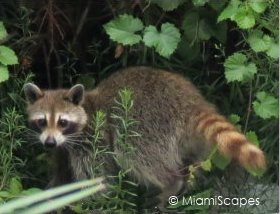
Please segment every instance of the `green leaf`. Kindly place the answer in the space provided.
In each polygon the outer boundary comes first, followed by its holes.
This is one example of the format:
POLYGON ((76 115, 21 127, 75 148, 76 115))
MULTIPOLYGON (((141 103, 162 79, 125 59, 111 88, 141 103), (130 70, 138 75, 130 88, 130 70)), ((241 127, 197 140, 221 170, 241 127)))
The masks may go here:
POLYGON ((266 51, 269 47, 270 45, 270 41, 269 36, 263 34, 263 32, 259 30, 254 30, 254 31, 250 33, 248 38, 248 42, 252 49, 256 52, 266 51))
POLYGON ((249 7, 249 9, 244 6, 239 8, 237 12, 234 16, 233 19, 241 29, 247 29, 252 28, 255 24, 255 18, 253 12, 249 7))
POLYGON ((142 40, 141 36, 136 34, 136 32, 140 31, 143 29, 143 25, 142 21, 138 18, 134 18, 134 17, 130 15, 124 14, 112 20, 108 23, 104 25, 104 28, 106 32, 110 37, 110 39, 116 42, 120 43, 124 45, 133 45, 138 43, 142 40))
POLYGON ((267 0, 249 0, 249 4, 252 9, 256 12, 259 13, 263 13, 267 7, 268 5, 267 0))
POLYGON ((213 156, 212 155, 211 161, 216 167, 222 170, 224 170, 228 165, 231 161, 231 159, 222 155, 219 151, 216 151, 213 156))
POLYGON ((185 16, 182 25, 182 29, 184 30, 184 34, 189 41, 193 41, 197 39, 198 39, 198 35, 199 23, 199 13, 196 11, 188 11, 185 16))
POLYGON ((231 0, 227 7, 223 10, 219 16, 217 21, 219 22, 224 20, 226 19, 230 19, 232 20, 236 13, 237 13, 239 5, 241 4, 240 0, 231 0))
POLYGON ((6 38, 8 34, 7 33, 6 29, 2 21, 0 21, 0 40, 2 40, 6 38))
POLYGON ((21 194, 25 196, 33 195, 33 194, 44 191, 38 188, 29 188, 29 189, 22 191, 22 193, 21 194))
POLYGON ((240 116, 236 114, 231 114, 229 117, 229 121, 233 123, 234 124, 236 124, 240 122, 240 116))
POLYGON ((266 51, 266 54, 271 57, 275 59, 278 59, 279 57, 279 46, 272 37, 268 36, 269 35, 264 35, 262 31, 258 30, 255 30, 250 33, 248 38, 248 42, 253 50, 256 52, 266 51))
POLYGON ((268 50, 266 52, 267 55, 274 59, 278 59, 279 57, 279 43, 273 42, 275 41, 271 40, 268 50))
POLYGON ((163 10, 167 11, 171 11, 177 8, 177 7, 187 1, 185 0, 171 0, 173 1, 169 0, 150 0, 151 3, 156 4, 162 8, 163 10))
POLYGON ((198 32, 199 38, 202 40, 208 40, 212 37, 210 36, 213 35, 213 30, 209 24, 205 19, 203 19, 199 21, 199 25, 198 32))
POLYGON ((162 56, 168 58, 169 58, 171 54, 175 51, 180 40, 180 33, 178 29, 172 24, 168 23, 165 23, 161 25, 161 30, 162 31, 158 32, 155 26, 151 26, 151 25, 145 28, 143 40, 146 46, 150 47, 154 47, 156 51, 157 52, 162 56))
POLYGON ((14 195, 18 195, 23 189, 21 182, 20 183, 19 179, 15 178, 12 178, 10 182, 9 188, 9 192, 14 195))
POLYGON ((252 143, 257 146, 259 146, 259 141, 257 136, 255 132, 253 131, 247 131, 249 132, 245 132, 247 133, 245 134, 248 140, 252 143))
POLYGON ((18 59, 14 51, 8 47, 4 46, 0 46, 0 62, 4 65, 11 65, 18 64, 18 59))
POLYGON ((182 29, 184 30, 184 34, 185 36, 191 43, 192 45, 195 41, 204 40, 209 40, 212 36, 218 39, 222 42, 225 42, 226 38, 226 34, 227 26, 225 22, 217 24, 214 18, 215 17, 215 13, 207 13, 203 12, 203 14, 198 12, 197 10, 189 10, 191 11, 187 11, 182 24, 182 29))
POLYGON ((211 171, 212 166, 211 161, 212 160, 208 159, 202 162, 201 163, 201 168, 205 171, 211 171))
POLYGON ((227 58, 224 64, 225 70, 225 76, 228 82, 238 81, 241 82, 243 81, 244 82, 249 80, 253 78, 254 74, 257 73, 257 68, 255 64, 253 63, 248 63, 248 59, 247 58, 244 54, 238 53, 234 53, 234 54, 227 58))
POLYGON ((222 9, 227 2, 226 0, 210 0, 209 3, 209 4, 214 10, 219 11, 222 9))
POLYGON ((279 107, 278 100, 274 97, 263 91, 260 92, 258 92, 256 96, 257 98, 258 99, 253 102, 253 107, 256 114, 262 118, 264 119, 268 119, 272 117, 278 118, 279 111, 279 107))
POLYGON ((203 6, 208 2, 210 1, 208 0, 192 0, 192 1, 194 5, 194 6, 198 7, 199 6, 203 6))
POLYGON ((5 81, 9 79, 9 72, 7 66, 0 65, 0 83, 5 81))

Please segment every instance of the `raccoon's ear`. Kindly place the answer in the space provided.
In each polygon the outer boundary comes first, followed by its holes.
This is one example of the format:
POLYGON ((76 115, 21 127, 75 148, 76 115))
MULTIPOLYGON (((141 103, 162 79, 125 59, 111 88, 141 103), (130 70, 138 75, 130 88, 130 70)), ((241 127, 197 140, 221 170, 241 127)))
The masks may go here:
POLYGON ((26 98, 28 102, 32 104, 33 103, 43 96, 43 93, 39 87, 32 83, 28 83, 24 85, 23 88, 25 95, 26 98))
POLYGON ((80 84, 76 84, 78 85, 75 85, 71 88, 69 90, 67 94, 67 97, 73 104, 78 105, 82 103, 84 99, 84 86, 80 84))

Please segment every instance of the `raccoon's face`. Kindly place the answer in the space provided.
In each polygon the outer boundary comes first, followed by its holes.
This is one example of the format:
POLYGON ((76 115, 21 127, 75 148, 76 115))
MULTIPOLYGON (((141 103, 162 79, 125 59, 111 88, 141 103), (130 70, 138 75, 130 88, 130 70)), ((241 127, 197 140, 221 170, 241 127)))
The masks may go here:
POLYGON ((82 105, 84 98, 84 87, 81 85, 76 85, 68 90, 46 90, 44 91, 32 83, 29 83, 24 86, 25 95, 28 102, 27 112, 29 117, 29 123, 32 129, 38 133, 39 139, 42 144, 48 147, 52 147, 63 146, 67 147, 67 143, 71 144, 78 144, 77 138, 87 124, 87 115, 82 105))

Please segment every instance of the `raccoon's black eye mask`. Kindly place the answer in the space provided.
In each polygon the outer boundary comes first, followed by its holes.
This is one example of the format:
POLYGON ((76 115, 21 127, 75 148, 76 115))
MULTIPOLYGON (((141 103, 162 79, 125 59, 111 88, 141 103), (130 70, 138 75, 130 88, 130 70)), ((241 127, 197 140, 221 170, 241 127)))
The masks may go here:
POLYGON ((63 128, 67 128, 68 124, 69 126, 69 121, 68 120, 59 118, 58 122, 57 123, 59 127, 63 128))
POLYGON ((78 131, 78 124, 74 122, 68 121, 67 120, 67 125, 64 129, 63 127, 62 134, 66 135, 68 134, 72 134, 78 131))
POLYGON ((44 118, 40 118, 42 119, 38 119, 29 121, 29 124, 32 129, 36 131, 40 131, 47 126, 47 120, 44 118))

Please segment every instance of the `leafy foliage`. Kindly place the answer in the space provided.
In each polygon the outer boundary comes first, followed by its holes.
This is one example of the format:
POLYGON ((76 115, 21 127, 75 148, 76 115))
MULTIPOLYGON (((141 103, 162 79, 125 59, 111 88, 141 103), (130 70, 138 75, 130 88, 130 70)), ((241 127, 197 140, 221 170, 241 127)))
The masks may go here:
POLYGON ((271 38, 267 35, 263 35, 263 32, 258 30, 255 30, 249 34, 248 41, 251 47, 255 52, 259 52, 267 50, 269 46, 269 42, 271 38))
MULTIPOLYGON (((18 59, 14 51, 10 48, 6 46, 0 45, 0 83, 5 81, 8 80, 9 76, 7 65, 11 65, 18 64, 18 59)), ((3 22, 0 22, 0 41, 6 38, 8 34, 4 26, 3 22)))
POLYGON ((279 52, 278 45, 271 36, 263 34, 263 32, 259 30, 255 30, 250 33, 248 38, 248 42, 253 50, 256 52, 262 52, 262 51, 266 52, 267 55, 275 59, 277 59, 279 56, 279 52))
POLYGON ((238 81, 241 82, 247 81, 252 79, 255 73, 256 75, 257 71, 257 68, 255 64, 253 63, 249 63, 247 58, 246 55, 239 53, 234 53, 233 55, 228 57, 225 62, 224 64, 225 68, 225 76, 228 82, 238 81))
POLYGON ((264 119, 267 119, 273 117, 278 117, 279 109, 279 104, 278 106, 279 101, 274 97, 270 95, 263 91, 256 93, 257 100, 253 102, 253 106, 256 113, 256 114, 264 119))
POLYGON ((5 46, 0 46, 0 62, 4 65, 11 65, 18 64, 18 60, 16 56, 14 51, 11 49, 5 46))
POLYGON ((163 10, 167 11, 171 11, 175 9, 180 5, 185 2, 187 1, 185 0, 175 0, 171 1, 167 0, 148 0, 152 3, 156 4, 162 8, 163 10))
POLYGON ((258 146, 260 145, 260 143, 258 139, 258 137, 254 131, 250 131, 246 133, 246 136, 249 141, 254 144, 258 146))
POLYGON ((0 66, 0 83, 4 81, 8 80, 9 76, 9 72, 7 66, 1 65, 0 66))
POLYGON ((124 14, 104 25, 105 30, 112 40, 125 45, 132 45, 137 43, 141 40, 141 36, 135 33, 142 30, 143 29, 143 25, 140 19, 134 17, 130 15, 124 14))
POLYGON ((256 12, 259 13, 263 13, 266 9, 268 5, 268 1, 264 0, 260 0, 256 1, 254 0, 249 0, 249 4, 252 9, 256 12))
POLYGON ((154 26, 149 26, 145 28, 143 40, 146 46, 150 47, 154 47, 156 50, 161 56, 168 57, 174 52, 180 40, 180 33, 176 27, 172 24, 168 23, 164 23, 161 27, 161 31, 159 33, 157 30, 154 26))
POLYGON ((2 40, 6 38, 7 36, 8 35, 4 25, 2 21, 0 21, 0 40, 2 40))
POLYGON ((231 0, 229 4, 228 5, 218 17, 218 21, 221 21, 227 19, 231 19, 231 20, 236 22, 238 26, 242 29, 248 29, 254 27, 256 22, 256 18, 258 17, 258 13, 263 13, 268 5, 267 1, 263 0, 257 1, 251 0, 247 6, 247 2, 238 0, 231 0))

